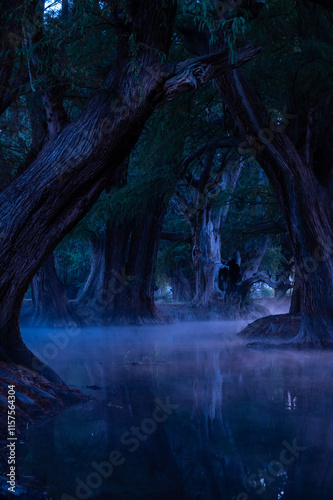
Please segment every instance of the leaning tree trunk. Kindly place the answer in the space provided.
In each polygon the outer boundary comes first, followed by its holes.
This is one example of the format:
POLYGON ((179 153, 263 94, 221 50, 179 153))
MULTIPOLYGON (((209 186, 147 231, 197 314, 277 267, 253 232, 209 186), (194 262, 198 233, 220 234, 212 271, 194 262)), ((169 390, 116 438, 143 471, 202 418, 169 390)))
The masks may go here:
MULTIPOLYGON (((228 50, 178 64, 160 64, 160 53, 167 53, 173 31, 176 1, 144 0, 138 9, 133 10, 130 24, 119 37, 117 64, 107 78, 103 89, 93 97, 79 118, 64 128, 53 141, 45 146, 36 159, 0 196, 0 233, 7 236, 2 242, 0 254, 0 354, 2 359, 10 360, 30 367, 36 364, 36 358, 26 347, 22 340, 19 328, 19 317, 21 305, 27 289, 34 276, 62 238, 81 220, 113 177, 116 169, 125 159, 136 143, 145 124, 156 107, 192 89, 202 85, 216 76, 253 58, 259 52, 245 46, 240 48, 236 64, 230 64, 228 50), (128 50, 128 31, 134 30, 138 49, 136 57, 140 69, 139 75, 133 73, 128 50)), ((46 366, 42 374, 57 378, 46 366)))
MULTIPOLYGON (((33 164, 1 194, 0 232, 8 237, 2 240, 0 255, 0 343, 2 358, 29 366, 36 365, 36 359, 23 343, 19 328, 19 314, 24 295, 33 277, 61 239, 69 232, 91 207, 114 174, 116 167, 123 162, 136 142, 144 125, 155 107, 176 88, 172 84, 167 91, 163 86, 170 75, 170 67, 166 65, 166 72, 158 68, 156 73, 144 69, 158 63, 157 52, 167 52, 176 5, 172 2, 165 5, 147 0, 142 8, 136 11, 136 21, 137 40, 141 48, 140 61, 143 68, 138 79, 132 73, 126 53, 126 46, 120 49, 121 57, 118 61, 117 70, 111 72, 106 82, 106 88, 113 92, 114 100, 110 99, 108 91, 99 92, 90 102, 80 118, 66 127, 52 143, 44 147, 33 164), (150 25, 150 30, 143 32, 142 26, 150 25), (147 44, 154 47, 156 51, 146 49, 147 44)), ((57 377, 46 367, 42 373, 52 377, 57 377)), ((174 65, 171 73, 176 76, 174 65)), ((120 37, 122 42, 126 44, 125 38, 120 37)))
POLYGON ((225 102, 249 144, 253 144, 253 137, 263 144, 251 151, 261 165, 273 186, 287 225, 294 255, 296 271, 300 280, 301 328, 293 343, 311 346, 326 346, 333 343, 333 263, 332 259, 333 223, 333 215, 330 188, 330 183, 318 180, 312 168, 300 155, 293 144, 277 123, 264 121, 267 115, 258 98, 240 71, 234 71, 218 79, 218 87, 225 102))

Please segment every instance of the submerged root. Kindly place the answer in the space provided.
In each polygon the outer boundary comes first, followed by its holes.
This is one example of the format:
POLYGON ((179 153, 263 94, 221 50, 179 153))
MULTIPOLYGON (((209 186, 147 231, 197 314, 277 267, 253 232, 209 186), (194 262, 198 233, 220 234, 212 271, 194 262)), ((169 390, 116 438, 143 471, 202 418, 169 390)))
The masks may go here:
POLYGON ((245 345, 251 349, 263 350, 270 349, 288 349, 299 350, 322 349, 333 349, 333 341, 327 342, 322 342, 318 340, 317 342, 302 340, 297 340, 298 336, 286 342, 275 343, 275 342, 270 343, 268 342, 251 342, 245 345))

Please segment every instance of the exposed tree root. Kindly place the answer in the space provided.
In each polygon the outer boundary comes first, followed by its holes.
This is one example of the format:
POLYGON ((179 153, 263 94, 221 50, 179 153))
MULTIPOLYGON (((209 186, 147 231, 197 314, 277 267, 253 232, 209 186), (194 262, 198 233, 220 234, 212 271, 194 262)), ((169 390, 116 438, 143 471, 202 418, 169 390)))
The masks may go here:
MULTIPOLYGON (((83 394, 76 390, 70 389, 63 383, 50 382, 43 374, 16 364, 0 361, 0 397, 1 401, 7 401, 8 385, 14 385, 16 398, 15 407, 16 434, 20 440, 25 440, 25 434, 27 425, 37 420, 53 417, 67 408, 72 405, 88 401, 91 397, 83 394)), ((8 458, 6 445, 8 432, 7 412, 0 412, 0 470, 6 471, 8 467, 8 458)), ((36 496, 21 496, 25 498, 45 498, 36 494, 36 496)))
POLYGON ((243 337, 250 338, 271 339, 275 337, 278 339, 291 339, 298 334, 301 326, 301 319, 299 315, 282 314, 280 315, 270 315, 259 319, 250 324, 238 334, 243 337))
POLYGON ((316 334, 312 335, 304 330, 301 326, 301 315, 282 314, 284 315, 273 315, 261 318, 247 326, 239 335, 246 338, 256 338, 262 340, 250 342, 247 347, 254 349, 294 349, 298 350, 315 349, 329 349, 333 348, 333 339, 330 339, 329 335, 325 335, 321 336, 316 334), (277 340, 284 340, 278 343, 277 340), (267 342, 267 340, 272 340, 272 342, 267 342))

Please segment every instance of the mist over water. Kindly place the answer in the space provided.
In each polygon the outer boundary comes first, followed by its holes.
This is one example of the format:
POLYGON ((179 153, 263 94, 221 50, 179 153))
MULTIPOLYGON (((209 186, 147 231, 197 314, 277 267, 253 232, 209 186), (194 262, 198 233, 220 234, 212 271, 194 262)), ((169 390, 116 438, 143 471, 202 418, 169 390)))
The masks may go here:
POLYGON ((258 303, 263 306, 266 307, 270 314, 287 314, 289 311, 290 307, 291 297, 284 297, 283 299, 277 300, 276 299, 272 297, 273 298, 265 298, 257 299, 258 303))
POLYGON ((130 499, 273 499, 331 500, 333 496, 333 481, 331 475, 333 468, 333 352, 260 351, 247 349, 245 340, 235 336, 247 323, 218 321, 185 323, 157 327, 86 328, 75 331, 23 328, 23 338, 31 350, 54 369, 66 382, 93 396, 94 401, 71 408, 59 416, 29 429, 26 443, 19 448, 20 478, 43 487, 55 498, 71 498, 130 499), (115 463, 108 467, 111 452, 115 463))

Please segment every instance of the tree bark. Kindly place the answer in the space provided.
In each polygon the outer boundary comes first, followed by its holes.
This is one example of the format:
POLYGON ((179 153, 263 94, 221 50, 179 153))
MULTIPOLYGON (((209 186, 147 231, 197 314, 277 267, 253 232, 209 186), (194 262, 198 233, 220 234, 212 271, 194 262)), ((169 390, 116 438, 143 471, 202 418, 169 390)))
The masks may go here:
POLYGON ((73 308, 68 301, 65 288, 58 276, 55 266, 53 253, 47 260, 39 270, 33 279, 32 284, 32 307, 31 316, 24 319, 25 326, 61 327, 70 326, 76 327, 80 322, 73 308))
POLYGON ((167 204, 165 200, 159 197, 150 204, 149 212, 141 218, 136 218, 132 221, 121 224, 115 222, 107 223, 100 238, 93 239, 93 257, 91 265, 91 271, 85 286, 77 302, 76 310, 80 317, 88 324, 138 324, 170 321, 167 315, 156 309, 154 302, 154 282, 153 277, 163 222, 167 204))
POLYGON ((102 234, 92 240, 93 255, 91 263, 91 270, 89 276, 82 292, 76 302, 76 311, 82 321, 88 324, 108 324, 114 315, 118 305, 118 296, 122 291, 124 287, 128 285, 128 278, 125 274, 126 259, 128 252, 129 237, 131 230, 130 224, 124 224, 108 221, 102 231, 102 234))
POLYGON ((125 285, 119 293, 115 295, 116 303, 111 319, 113 323, 122 324, 143 324, 172 322, 171 318, 156 307, 154 300, 154 271, 164 217, 167 207, 167 203, 163 197, 158 197, 154 201, 144 219, 138 221, 133 225, 129 247, 128 258, 125 269, 126 281, 125 285))
POLYGON ((268 121, 265 110, 244 76, 240 71, 236 70, 218 79, 218 87, 224 100, 248 143, 257 145, 252 152, 261 165, 273 186, 286 222, 292 246, 297 272, 300 278, 301 310, 301 330, 292 343, 303 344, 312 347, 331 345, 333 340, 333 266, 331 257, 332 251, 333 231, 332 208, 330 190, 330 180, 332 173, 329 174, 329 182, 324 183, 317 178, 313 169, 300 155, 290 140, 278 124, 268 121))
MULTIPOLYGON (((193 229, 193 260, 195 275, 195 296, 193 302, 199 307, 208 307, 213 304, 218 304, 225 298, 223 292, 218 288, 217 277, 217 272, 222 263, 221 254, 221 239, 224 224, 226 220, 229 208, 228 203, 220 207, 214 206, 214 202, 210 203, 203 199, 203 195, 204 189, 199 188, 198 195, 199 205, 195 215, 195 226, 193 229)), ((222 191, 226 189, 232 192, 236 185, 242 166, 241 158, 238 163, 231 164, 225 167, 218 188, 222 191)), ((204 183, 205 187, 209 179, 208 176, 204 183)))
POLYGON ((243 280, 250 278, 256 274, 259 270, 262 260, 265 255, 270 240, 269 236, 265 236, 267 237, 253 239, 246 245, 244 253, 242 256, 242 276, 243 280))
POLYGON ((178 64, 166 64, 160 67, 160 53, 167 53, 172 33, 176 7, 176 2, 145 0, 132 14, 131 24, 120 32, 116 65, 107 78, 103 89, 93 97, 80 117, 68 126, 51 142, 45 146, 36 159, 0 196, 0 233, 6 236, 0 250, 0 345, 3 357, 30 366, 35 358, 23 343, 19 328, 19 314, 24 295, 33 277, 62 238, 71 230, 93 205, 104 188, 112 179, 117 166, 123 162, 135 144, 147 120, 157 106, 207 82, 220 73, 241 64, 255 56, 259 51, 242 46, 237 63, 230 65, 228 51, 178 64), (129 31, 134 31, 138 46, 138 62, 141 69, 139 75, 133 75, 128 48, 129 31))
POLYGON ((300 281, 297 275, 295 275, 294 285, 291 300, 289 313, 295 315, 300 314, 301 310, 300 289, 300 281))
MULTIPOLYGON (((38 269, 65 234, 69 232, 95 202, 105 185, 113 176, 115 169, 125 158, 136 142, 145 123, 153 111, 152 100, 160 102, 161 88, 168 77, 175 76, 175 71, 168 70, 168 76, 162 70, 154 77, 142 69, 140 83, 136 81, 128 65, 126 52, 120 54, 116 70, 111 72, 106 82, 106 91, 97 93, 79 119, 69 125, 48 145, 42 150, 33 164, 1 194, 1 214, 0 232, 5 236, 0 252, 0 343, 3 357, 29 366, 35 359, 22 341, 19 329, 19 313, 25 292, 38 269), (114 92, 114 101, 109 98, 110 91, 114 92)), ((171 2, 163 8, 160 3, 147 0, 142 9, 137 10, 137 39, 146 48, 146 41, 156 52, 144 48, 140 55, 143 69, 158 63, 157 51, 167 52, 174 18, 175 4, 171 2), (146 34, 142 32, 142 22, 146 27, 146 21, 150 27, 146 34)))
POLYGON ((283 297, 292 286, 292 282, 286 282, 283 280, 274 280, 264 272, 259 272, 254 274, 247 278, 242 280, 239 284, 240 293, 244 302, 246 297, 249 293, 252 286, 256 283, 262 282, 267 284, 267 285, 275 290, 284 290, 283 297))
POLYGON ((177 267, 174 271, 170 278, 170 282, 172 291, 173 301, 176 302, 191 302, 194 297, 194 280, 191 279, 191 277, 187 277, 184 273, 183 269, 181 267, 177 267))

